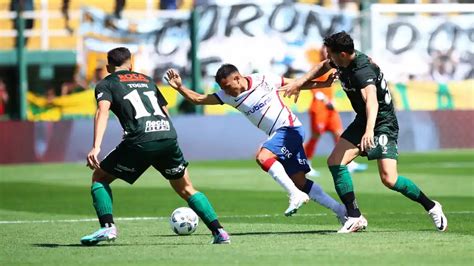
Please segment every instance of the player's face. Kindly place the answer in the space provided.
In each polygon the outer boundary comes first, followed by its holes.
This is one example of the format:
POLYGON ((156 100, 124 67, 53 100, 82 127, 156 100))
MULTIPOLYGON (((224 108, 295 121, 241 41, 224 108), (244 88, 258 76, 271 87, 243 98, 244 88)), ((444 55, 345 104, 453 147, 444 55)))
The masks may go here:
POLYGON ((327 55, 330 60, 335 64, 338 66, 344 66, 344 57, 343 52, 333 52, 330 47, 326 47, 327 55))
POLYGON ((241 89, 243 86, 242 80, 242 76, 237 72, 234 72, 225 78, 220 80, 219 84, 222 90, 223 90, 229 95, 236 97, 240 94, 241 89))

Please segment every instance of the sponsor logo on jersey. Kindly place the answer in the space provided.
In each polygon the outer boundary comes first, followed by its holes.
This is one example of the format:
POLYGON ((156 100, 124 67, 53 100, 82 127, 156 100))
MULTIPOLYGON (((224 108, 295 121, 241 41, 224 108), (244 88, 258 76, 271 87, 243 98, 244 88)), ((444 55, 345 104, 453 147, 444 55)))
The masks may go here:
POLYGON ((102 92, 97 95, 97 99, 99 99, 103 96, 103 92, 102 92))
POLYGON ((145 128, 145 133, 152 132, 165 131, 169 131, 170 129, 170 125, 169 121, 163 120, 159 120, 157 121, 146 121, 145 128))
POLYGON ((269 97, 267 97, 264 101, 253 106, 252 107, 252 108, 245 112, 244 112, 246 116, 248 116, 263 108, 265 106, 271 101, 271 98, 269 97))
POLYGON ((149 82, 148 78, 141 74, 131 73, 129 74, 118 74, 119 80, 121 82, 131 82, 136 81, 149 82))
POLYGON ((130 83, 126 85, 130 88, 148 88, 148 84, 146 83, 130 83))
POLYGON ((174 175, 179 173, 183 171, 185 168, 184 164, 180 164, 180 165, 174 168, 166 169, 165 168, 165 173, 170 175, 174 175))

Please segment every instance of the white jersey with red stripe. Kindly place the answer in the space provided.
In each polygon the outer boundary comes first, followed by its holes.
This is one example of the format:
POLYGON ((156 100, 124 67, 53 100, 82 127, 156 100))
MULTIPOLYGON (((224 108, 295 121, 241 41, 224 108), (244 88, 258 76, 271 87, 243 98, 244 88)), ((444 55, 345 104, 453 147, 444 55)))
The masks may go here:
POLYGON ((294 127, 303 125, 299 120, 284 103, 277 90, 283 85, 283 77, 277 75, 256 73, 245 77, 249 82, 249 88, 236 97, 226 94, 222 89, 214 94, 221 103, 230 105, 234 107, 247 117, 252 123, 267 134, 270 135, 279 128, 286 126, 294 127))

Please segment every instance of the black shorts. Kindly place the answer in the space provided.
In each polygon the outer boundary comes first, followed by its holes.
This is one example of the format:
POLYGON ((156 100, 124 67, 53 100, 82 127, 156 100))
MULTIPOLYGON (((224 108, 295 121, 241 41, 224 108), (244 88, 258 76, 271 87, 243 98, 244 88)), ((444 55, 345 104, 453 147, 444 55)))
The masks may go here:
POLYGON ((101 168, 108 173, 129 183, 133 184, 151 165, 161 173, 166 179, 170 180, 182 178, 188 163, 184 158, 176 139, 164 139, 162 140, 152 141, 138 144, 120 143, 115 149, 110 152, 100 164, 101 168))
MULTIPOLYGON (((382 125, 374 130, 374 137, 375 147, 365 152, 361 153, 361 156, 366 156, 369 160, 380 159, 384 159, 388 158, 398 160, 398 148, 396 135, 397 136, 399 132, 394 132, 390 131, 382 125)), ((350 142, 355 146, 357 146, 360 144, 362 137, 365 133, 366 126, 364 122, 356 119, 351 123, 343 133, 341 137, 350 142)))

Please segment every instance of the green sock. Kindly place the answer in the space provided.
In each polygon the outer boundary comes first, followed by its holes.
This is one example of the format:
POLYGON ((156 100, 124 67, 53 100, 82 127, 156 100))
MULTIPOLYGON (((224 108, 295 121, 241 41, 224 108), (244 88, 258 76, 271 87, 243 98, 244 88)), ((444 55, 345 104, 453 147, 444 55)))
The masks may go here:
POLYGON ((99 217, 103 216, 107 214, 112 214, 112 192, 110 186, 106 183, 94 182, 91 188, 91 192, 93 200, 93 204, 95 209, 98 216, 99 217))
POLYGON ((329 169, 333 177, 335 188, 340 198, 341 197, 349 192, 353 192, 353 185, 351 177, 346 165, 335 165, 333 166, 329 166, 329 169))
POLYGON ((420 195, 420 190, 416 185, 414 182, 407 178, 402 176, 398 176, 397 180, 393 188, 391 188, 391 189, 401 193, 402 194, 410 199, 418 202, 418 199, 420 195))
POLYGON ((194 194, 188 199, 188 204, 190 208, 194 210, 207 226, 210 227, 211 222, 217 220, 217 216, 211 204, 208 199, 203 193, 199 192, 198 192, 194 194))
POLYGON ((346 206, 347 214, 350 217, 360 217, 361 215, 355 196, 353 189, 352 179, 346 165, 336 165, 334 166, 329 166, 329 168, 333 177, 336 191, 344 205, 346 206))

